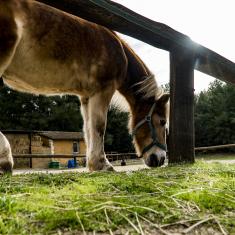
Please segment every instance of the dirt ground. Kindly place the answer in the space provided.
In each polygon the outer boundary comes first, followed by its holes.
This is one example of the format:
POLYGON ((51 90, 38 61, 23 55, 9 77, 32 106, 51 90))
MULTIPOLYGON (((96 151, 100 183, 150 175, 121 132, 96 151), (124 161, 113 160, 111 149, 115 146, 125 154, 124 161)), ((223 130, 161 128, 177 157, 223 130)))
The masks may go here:
MULTIPOLYGON (((14 170, 13 175, 26 174, 40 173, 51 174, 58 174, 68 172, 78 172, 80 173, 85 172, 89 172, 87 168, 81 167, 82 168, 70 169, 18 169, 14 170)), ((135 171, 143 169, 147 169, 150 167, 147 167, 140 159, 139 161, 131 162, 127 162, 127 165, 125 166, 120 166, 120 162, 116 162, 113 164, 116 172, 121 172, 135 171)), ((219 162, 225 164, 235 164, 235 160, 209 160, 206 162, 219 162)), ((163 167, 166 166, 167 166, 167 162, 166 162, 163 167)))
MULTIPOLYGON (((56 174, 68 172, 78 172, 80 173, 85 172, 89 172, 87 168, 81 167, 82 168, 70 169, 44 169, 46 170, 38 169, 21 169, 19 170, 17 169, 13 171, 13 175, 26 174, 40 173, 51 174, 56 174)), ((146 165, 142 164, 138 164, 136 165, 118 166, 116 166, 114 167, 116 172, 122 172, 127 171, 125 172, 132 171, 136 171, 142 169, 148 168, 146 165)))

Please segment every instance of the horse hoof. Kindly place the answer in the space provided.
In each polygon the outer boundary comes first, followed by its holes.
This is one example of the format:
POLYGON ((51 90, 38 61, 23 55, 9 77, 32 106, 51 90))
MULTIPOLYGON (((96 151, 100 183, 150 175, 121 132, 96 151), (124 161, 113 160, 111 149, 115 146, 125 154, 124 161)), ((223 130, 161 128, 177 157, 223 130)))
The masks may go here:
POLYGON ((88 163, 88 167, 90 172, 99 171, 115 171, 113 167, 109 162, 107 159, 103 158, 101 159, 89 160, 88 163))
POLYGON ((4 175, 7 174, 12 175, 13 169, 13 162, 9 161, 10 162, 5 162, 1 164, 0 169, 0 175, 4 175))
POLYGON ((12 175, 12 170, 8 171, 1 169, 0 170, 0 176, 7 175, 12 175))
POLYGON ((106 164, 102 170, 103 171, 113 171, 114 172, 115 171, 114 167, 110 164, 107 165, 106 164))
POLYGON ((115 171, 115 170, 111 164, 106 164, 102 167, 98 168, 93 168, 89 167, 89 171, 91 172, 102 171, 115 171))

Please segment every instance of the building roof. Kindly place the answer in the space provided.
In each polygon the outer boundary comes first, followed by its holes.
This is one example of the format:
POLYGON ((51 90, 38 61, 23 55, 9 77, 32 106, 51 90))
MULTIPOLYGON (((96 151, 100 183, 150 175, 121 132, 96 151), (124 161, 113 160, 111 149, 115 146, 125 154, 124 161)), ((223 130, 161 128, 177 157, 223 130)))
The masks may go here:
POLYGON ((82 132, 69 132, 53 131, 38 131, 37 133, 42 136, 49 138, 53 140, 79 140, 84 139, 83 134, 82 132))
POLYGON ((34 131, 20 130, 0 130, 3 134, 27 134, 34 133, 34 131))
POLYGON ((38 135, 46 137, 53 140, 80 140, 84 139, 84 137, 82 132, 71 132, 53 131, 36 131, 18 130, 3 130, 1 131, 5 134, 38 134, 38 135))

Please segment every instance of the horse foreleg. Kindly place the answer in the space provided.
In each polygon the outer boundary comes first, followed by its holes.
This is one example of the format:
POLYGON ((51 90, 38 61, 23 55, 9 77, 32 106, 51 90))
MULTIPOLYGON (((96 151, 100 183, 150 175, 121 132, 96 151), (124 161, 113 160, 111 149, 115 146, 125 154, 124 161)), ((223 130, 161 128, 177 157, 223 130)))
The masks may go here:
POLYGON ((104 137, 106 125, 107 115, 109 104, 112 97, 114 91, 109 89, 98 93, 93 96, 89 98, 88 112, 89 120, 88 124, 89 126, 89 139, 88 156, 87 154, 88 160, 88 166, 90 171, 105 170, 113 170, 112 166, 107 159, 104 152, 104 137))
POLYGON ((11 173, 13 168, 14 162, 13 164, 13 159, 9 142, 8 141, 4 135, 0 132, 0 173, 7 173, 7 172, 11 173))
POLYGON ((83 97, 79 100, 81 100, 81 112, 83 119, 83 130, 85 139, 86 147, 86 155, 88 154, 89 144, 89 138, 90 140, 89 131, 89 119, 88 110, 89 98, 83 97))

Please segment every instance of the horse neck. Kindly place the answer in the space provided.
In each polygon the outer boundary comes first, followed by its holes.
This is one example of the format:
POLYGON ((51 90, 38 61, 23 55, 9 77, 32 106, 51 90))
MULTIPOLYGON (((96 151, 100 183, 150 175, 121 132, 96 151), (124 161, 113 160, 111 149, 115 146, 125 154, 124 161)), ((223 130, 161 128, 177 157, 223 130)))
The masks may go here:
POLYGON ((129 124, 130 131, 132 131, 138 123, 144 119, 149 112, 154 101, 154 97, 147 98, 143 98, 143 96, 137 92, 136 88, 133 87, 135 87, 135 83, 129 83, 130 85, 129 89, 126 89, 119 92, 126 98, 130 108, 130 115, 131 113, 129 124))
MULTIPOLYGON (((141 86, 140 84, 150 77, 152 75, 150 71, 144 63, 134 52, 128 45, 123 42, 123 47, 128 60, 128 64, 127 75, 125 81, 124 81, 122 86, 119 90, 119 91, 126 99, 129 104, 132 118, 131 126, 134 126, 136 122, 140 121, 146 114, 150 110, 151 106, 154 101, 154 96, 148 98, 144 98, 144 94, 139 92, 141 86)), ((155 81, 153 77, 154 83, 155 81)), ((155 85, 157 87, 156 82, 155 85)))

